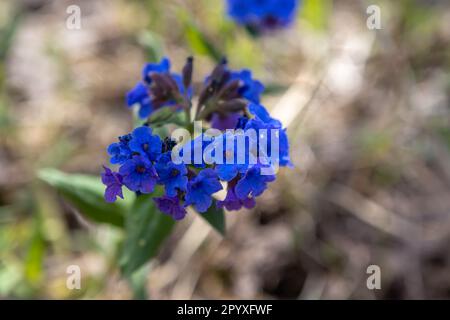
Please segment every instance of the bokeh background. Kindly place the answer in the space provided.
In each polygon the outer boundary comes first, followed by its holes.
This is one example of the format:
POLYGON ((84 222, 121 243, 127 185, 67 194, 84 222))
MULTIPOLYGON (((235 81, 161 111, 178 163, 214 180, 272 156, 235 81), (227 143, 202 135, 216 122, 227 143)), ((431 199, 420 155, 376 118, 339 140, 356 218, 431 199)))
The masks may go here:
POLYGON ((106 145, 132 128, 132 113, 125 107, 124 96, 139 78, 142 63, 167 55, 172 59, 175 70, 180 70, 187 55, 195 55, 197 82, 213 67, 215 58, 226 55, 232 68, 249 68, 268 86, 262 103, 287 126, 291 142, 291 158, 296 168, 280 170, 278 179, 259 200, 255 210, 227 213, 227 236, 222 238, 195 214, 180 222, 150 267, 144 283, 152 299, 254 298, 293 299, 450 299, 450 3, 445 0, 360 1, 356 0, 305 0, 292 27, 255 38, 226 18, 223 0, 159 0, 135 1, 115 0, 55 1, 47 0, 0 1, 0 298, 98 299, 127 299, 133 296, 128 283, 120 278, 115 253, 123 233, 111 226, 92 224, 51 188, 35 177, 39 169, 49 167, 72 173, 98 174, 107 160, 106 145), (82 274, 82 290, 66 289, 66 266, 79 264, 82 274), (381 6, 382 30, 368 30, 366 8, 372 3, 381 6), (71 30, 66 27, 67 7, 73 3, 81 8, 81 30, 71 30), (381 267, 381 290, 368 290, 366 268, 373 263, 381 267))

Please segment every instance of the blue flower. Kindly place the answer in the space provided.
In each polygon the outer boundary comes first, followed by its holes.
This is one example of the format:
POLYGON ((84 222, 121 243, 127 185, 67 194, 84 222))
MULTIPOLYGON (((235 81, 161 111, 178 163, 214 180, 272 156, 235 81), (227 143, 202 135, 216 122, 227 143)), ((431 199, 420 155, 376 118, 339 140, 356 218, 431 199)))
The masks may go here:
POLYGON ((229 186, 228 189, 226 197, 223 201, 217 201, 216 205, 219 209, 224 208, 230 211, 235 210, 239 210, 243 207, 249 209, 255 207, 256 203, 254 198, 250 197, 248 197, 244 199, 243 200, 238 198, 235 193, 235 188, 229 186))
POLYGON ((281 122, 279 120, 272 118, 267 110, 264 106, 254 103, 250 103, 248 107, 250 113, 263 122, 272 126, 275 128, 281 128, 282 126, 281 122))
POLYGON ((235 129, 244 129, 249 119, 249 118, 245 116, 242 116, 238 119, 235 129))
POLYGON ((104 166, 103 165, 104 171, 101 175, 102 181, 103 183, 106 187, 104 197, 106 201, 111 203, 116 201, 116 198, 119 197, 123 199, 122 186, 122 177, 119 173, 113 172, 108 168, 104 166))
POLYGON ((177 189, 182 191, 186 191, 188 179, 186 175, 188 170, 184 164, 174 164, 171 160, 170 152, 167 152, 160 157, 159 161, 155 164, 155 168, 158 174, 159 178, 158 183, 164 185, 166 191, 166 195, 170 197, 175 197, 177 194, 177 189))
POLYGON ((126 100, 128 108, 134 106, 132 105, 139 104, 139 111, 138 113, 140 118, 146 118, 153 112, 153 108, 150 95, 149 94, 149 89, 144 83, 140 82, 131 90, 127 94, 126 100))
POLYGON ((229 132, 225 132, 224 134, 216 138, 212 143, 212 147, 216 150, 223 150, 223 155, 215 157, 216 164, 214 169, 220 179, 224 181, 229 181, 235 178, 240 173, 245 173, 251 163, 252 159, 256 165, 256 158, 250 152, 250 141, 243 136, 241 137, 244 139, 239 139, 239 135, 229 132), (245 149, 244 146, 238 146, 240 140, 245 144, 245 149), (238 153, 244 151, 243 155, 238 153))
POLYGON ((162 73, 169 72, 170 70, 170 61, 168 58, 164 57, 159 63, 147 63, 142 70, 142 77, 145 82, 149 84, 153 81, 150 77, 151 73, 162 73))
POLYGON ((154 161, 158 159, 161 154, 162 150, 162 142, 159 136, 156 135, 152 135, 152 129, 146 126, 142 126, 137 128, 133 130, 131 139, 129 143, 129 148, 134 152, 138 153, 143 156, 147 156, 150 161, 154 161))
POLYGON ((180 203, 180 201, 178 197, 172 197, 165 196, 153 199, 155 202, 159 210, 162 212, 172 216, 175 220, 180 220, 184 218, 187 213, 185 209, 180 203))
POLYGON ((179 149, 179 153, 178 155, 182 161, 186 164, 190 164, 198 168, 203 168, 207 165, 204 160, 204 154, 205 150, 212 141, 207 138, 205 134, 202 134, 197 137, 193 139, 189 140, 179 149))
POLYGON ((212 203, 212 199, 211 195, 217 192, 222 189, 222 186, 218 179, 217 175, 212 169, 208 168, 199 172, 199 174, 193 179, 189 181, 187 191, 185 198, 186 205, 193 205, 196 210, 201 213, 206 212, 212 203))
POLYGON ((237 183, 235 189, 235 193, 238 198, 243 200, 249 197, 256 197, 260 195, 265 191, 267 187, 267 183, 275 180, 275 175, 265 175, 261 174, 262 166, 258 164, 251 167, 245 174, 237 183))
POLYGON ((293 166, 290 160, 289 151, 289 143, 287 134, 285 129, 283 129, 280 121, 271 117, 267 110, 261 105, 251 103, 248 107, 250 113, 256 117, 249 120, 245 123, 245 130, 252 129, 262 132, 258 130, 265 129, 267 134, 262 133, 258 135, 258 141, 264 140, 267 141, 267 149, 268 153, 267 156, 270 157, 275 156, 271 154, 272 147, 271 146, 272 134, 276 134, 278 139, 279 145, 278 143, 279 153, 277 156, 278 160, 280 166, 293 166), (273 129, 277 130, 272 133, 272 132, 273 129))
POLYGON ((119 173, 123 176, 123 184, 132 191, 136 192, 138 191, 145 194, 152 193, 154 189, 155 185, 157 181, 157 174, 151 162, 147 158, 143 156, 135 155, 133 158, 124 163, 119 169, 119 173))
POLYGON ((238 93, 244 98, 254 103, 260 103, 260 97, 263 92, 265 88, 263 84, 259 81, 252 78, 252 74, 250 70, 242 69, 244 70, 231 72, 231 76, 230 81, 236 80, 240 80, 241 83, 239 87, 238 93))
POLYGON ((111 156, 110 163, 113 164, 121 164, 125 162, 127 160, 131 158, 132 153, 130 149, 129 148, 128 144, 131 138, 131 136, 132 135, 129 134, 119 137, 119 142, 110 144, 108 148, 107 149, 108 154, 111 156))
POLYGON ((239 24, 255 29, 255 31, 262 31, 266 29, 273 29, 286 26, 292 22, 295 17, 297 8, 300 2, 299 0, 227 0, 228 8, 228 14, 239 24))
MULTIPOLYGON (((157 109, 162 107, 175 105, 178 103, 172 98, 176 90, 183 96, 185 90, 182 81, 182 77, 177 74, 170 74, 170 62, 167 58, 163 58, 159 63, 148 63, 143 67, 142 74, 142 81, 136 84, 136 85, 132 90, 127 93, 127 105, 130 107, 136 104, 140 106, 138 114, 140 118, 144 119, 148 117, 157 109), (154 73, 161 74, 165 74, 161 77, 177 85, 172 85, 166 81, 162 80, 154 84, 152 77, 154 73)), ((190 99, 192 95, 192 88, 189 88, 187 95, 190 99)))

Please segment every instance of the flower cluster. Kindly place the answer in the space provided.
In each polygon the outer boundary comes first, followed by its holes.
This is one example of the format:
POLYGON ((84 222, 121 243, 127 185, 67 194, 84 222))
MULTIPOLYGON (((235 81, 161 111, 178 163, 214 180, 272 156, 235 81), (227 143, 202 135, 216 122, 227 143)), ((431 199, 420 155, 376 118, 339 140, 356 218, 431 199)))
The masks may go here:
POLYGON ((147 120, 144 125, 138 127, 128 134, 121 136, 107 148, 111 164, 118 165, 117 173, 104 166, 102 180, 106 187, 105 200, 113 203, 118 197, 123 198, 122 188, 125 187, 138 194, 152 194, 158 184, 164 188, 164 195, 153 198, 160 211, 170 215, 178 221, 186 216, 186 207, 191 206, 201 213, 205 212, 214 204, 219 208, 230 210, 255 207, 255 199, 266 190, 268 183, 275 180, 275 166, 290 166, 288 137, 280 122, 270 116, 267 110, 259 103, 264 87, 262 83, 254 79, 249 70, 234 71, 229 69, 224 59, 202 82, 195 109, 192 102, 192 88, 193 58, 188 58, 181 74, 170 73, 170 61, 165 57, 159 64, 148 64, 143 68, 142 79, 127 95, 127 103, 130 107, 138 104, 140 117, 147 120), (150 116, 162 108, 172 108, 174 112, 186 111, 185 128, 192 129, 191 115, 196 120, 207 123, 200 135, 188 141, 176 142, 173 137, 160 136, 151 127, 150 116), (222 200, 215 200, 213 195, 226 185, 226 197, 222 200), (236 151, 243 140, 246 149, 242 157, 236 151), (200 148, 200 161, 194 161, 192 157, 197 157, 196 150, 200 148), (207 136, 207 130, 215 130, 215 136, 207 136), (183 161, 177 161, 176 154, 183 156, 183 161), (253 136, 246 134, 252 130, 257 133, 253 136))
POLYGON ((291 23, 295 16, 296 10, 300 4, 300 0, 227 0, 228 15, 238 23, 247 27, 251 30, 257 32, 283 27, 291 23))

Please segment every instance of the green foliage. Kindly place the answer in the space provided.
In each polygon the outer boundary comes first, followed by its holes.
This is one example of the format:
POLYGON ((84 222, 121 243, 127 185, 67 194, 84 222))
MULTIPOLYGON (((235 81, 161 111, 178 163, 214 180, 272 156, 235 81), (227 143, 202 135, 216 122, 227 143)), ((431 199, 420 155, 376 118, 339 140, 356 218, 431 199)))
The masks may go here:
POLYGON ((127 216, 125 230, 126 232, 125 241, 123 246, 122 253, 119 263, 121 267, 123 275, 127 277, 131 276, 134 272, 144 265, 147 261, 156 255, 160 246, 170 233, 175 223, 172 217, 158 211, 154 202, 149 195, 139 195, 127 216))
POLYGON ((182 21, 184 21, 184 34, 189 45, 191 49, 195 54, 204 55, 208 56, 216 62, 219 62, 223 57, 220 50, 215 47, 215 46, 207 37, 190 18, 184 15, 180 14, 182 21))
POLYGON ((222 235, 225 235, 226 229, 225 217, 224 210, 222 209, 217 209, 213 204, 208 210, 208 211, 204 213, 199 215, 203 218, 218 232, 222 235))
POLYGON ((92 221, 99 223, 105 223, 120 227, 124 226, 124 214, 129 206, 132 197, 130 193, 123 193, 127 201, 118 201, 115 203, 106 203, 104 199, 104 187, 99 178, 99 177, 84 175, 69 175, 54 169, 43 169, 39 171, 38 177, 56 189, 77 209, 85 216, 92 221))
POLYGON ((146 53, 147 59, 150 62, 157 62, 162 58, 163 54, 163 46, 160 37, 156 34, 148 30, 146 30, 139 35, 138 40, 139 44, 143 47, 146 53))
POLYGON ((170 108, 161 108, 153 113, 150 117, 148 123, 149 121, 149 125, 153 128, 162 126, 168 124, 177 124, 181 126, 185 125, 185 114, 182 112, 175 112, 170 108))
POLYGON ((4 61, 9 50, 12 44, 13 39, 21 20, 22 14, 19 10, 15 13, 13 13, 10 19, 0 30, 0 62, 4 61))
POLYGON ((333 4, 332 0, 319 0, 321 1, 313 0, 305 0, 302 8, 300 11, 302 18, 307 21, 310 27, 315 30, 322 31, 327 29, 330 18, 331 13, 333 4))

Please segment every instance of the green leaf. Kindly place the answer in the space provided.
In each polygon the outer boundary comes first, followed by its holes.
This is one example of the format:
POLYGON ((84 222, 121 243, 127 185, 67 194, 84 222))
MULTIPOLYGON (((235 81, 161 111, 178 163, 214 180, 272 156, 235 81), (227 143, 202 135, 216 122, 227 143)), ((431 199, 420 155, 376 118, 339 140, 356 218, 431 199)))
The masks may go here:
POLYGON ((205 219, 212 227, 222 235, 224 236, 226 231, 226 226, 224 210, 222 209, 218 209, 213 205, 204 213, 199 213, 199 215, 205 219))
POLYGON ((213 59, 214 61, 219 62, 223 57, 220 50, 215 47, 215 46, 190 18, 183 14, 180 14, 181 21, 184 21, 184 31, 186 39, 191 49, 194 53, 202 55, 206 55, 213 59))
POLYGON ((125 201, 118 200, 116 203, 107 203, 104 199, 104 186, 101 182, 100 177, 76 174, 67 174, 55 169, 46 168, 39 171, 38 177, 56 189, 76 208, 89 219, 95 222, 101 223, 105 223, 121 227, 124 225, 124 216, 130 205, 130 201, 133 197, 132 193, 124 192, 125 201))
POLYGON ((182 126, 185 124, 185 114, 182 112, 175 112, 173 109, 166 107, 158 110, 153 113, 152 114, 148 120, 148 124, 153 128, 165 125, 171 123, 176 124, 182 126))
MULTIPOLYGON (((34 226, 33 234, 31 238, 28 250, 26 256, 24 266, 25 270, 25 277, 31 284, 36 285, 41 281, 43 272, 43 262, 46 249, 45 242, 39 226, 34 226)), ((35 224, 37 225, 40 223, 36 220, 35 224)))
POLYGON ((289 86, 288 85, 272 83, 270 83, 265 85, 265 89, 263 93, 261 94, 266 95, 275 95, 280 94, 286 92, 289 88, 289 86))
POLYGON ((150 267, 146 265, 135 272, 129 276, 128 281, 129 284, 132 290, 133 298, 133 299, 138 300, 147 300, 148 298, 148 293, 146 289, 146 282, 150 267))
POLYGON ((163 54, 163 47, 162 42, 159 36, 155 33, 149 30, 147 30, 138 35, 138 40, 139 44, 145 49, 148 62, 158 62, 162 58, 163 54))
POLYGON ((22 12, 18 10, 15 12, 10 14, 10 18, 6 25, 0 30, 0 61, 4 61, 11 47, 15 35, 22 19, 22 12))
POLYGON ((126 236, 121 257, 119 262, 124 276, 129 277, 147 262, 156 255, 160 246, 170 233, 175 223, 172 217, 158 211, 152 198, 148 195, 139 195, 136 199, 134 204, 127 216, 126 223, 126 236))
POLYGON ((320 31, 327 29, 329 22, 329 18, 331 14, 332 10, 333 4, 332 0, 319 0, 321 1, 313 0, 305 0, 303 6, 301 9, 301 15, 309 24, 313 29, 320 31))

